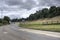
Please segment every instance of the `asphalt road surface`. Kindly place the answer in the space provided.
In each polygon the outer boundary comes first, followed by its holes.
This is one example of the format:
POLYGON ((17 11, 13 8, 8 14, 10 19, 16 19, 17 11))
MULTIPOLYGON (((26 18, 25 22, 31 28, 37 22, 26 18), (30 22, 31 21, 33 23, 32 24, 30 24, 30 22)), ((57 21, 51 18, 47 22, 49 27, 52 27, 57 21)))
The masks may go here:
POLYGON ((15 24, 11 24, 9 25, 8 25, 0 27, 0 40, 60 40, 60 38, 48 36, 40 34, 36 34, 24 31, 19 30, 17 30, 22 28, 20 28, 16 25, 15 24))

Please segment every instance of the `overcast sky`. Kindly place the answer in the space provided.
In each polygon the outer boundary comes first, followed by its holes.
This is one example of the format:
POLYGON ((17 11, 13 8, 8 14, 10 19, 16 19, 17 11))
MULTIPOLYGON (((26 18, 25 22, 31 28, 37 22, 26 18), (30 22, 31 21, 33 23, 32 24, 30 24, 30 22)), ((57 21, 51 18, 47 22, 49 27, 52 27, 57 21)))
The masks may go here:
MULTIPOLYGON (((9 16, 11 18, 21 18, 21 17, 25 18, 29 16, 29 15, 34 13, 38 10, 41 10, 43 8, 49 8, 49 7, 54 5, 55 6, 60 6, 60 0, 0 0, 0 10, 4 10, 3 11, 2 14, 3 12, 3 16, 9 16)), ((0 18, 1 16, 1 11, 0 12, 0 18)))

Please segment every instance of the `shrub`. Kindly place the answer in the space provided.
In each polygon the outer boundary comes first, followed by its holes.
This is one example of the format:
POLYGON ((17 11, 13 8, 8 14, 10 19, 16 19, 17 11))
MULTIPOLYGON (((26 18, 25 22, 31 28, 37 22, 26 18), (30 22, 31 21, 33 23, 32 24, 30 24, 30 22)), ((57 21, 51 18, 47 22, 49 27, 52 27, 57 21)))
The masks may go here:
POLYGON ((8 24, 8 21, 3 20, 3 24, 8 24))
POLYGON ((1 26, 4 24, 0 23, 0 27, 1 26))

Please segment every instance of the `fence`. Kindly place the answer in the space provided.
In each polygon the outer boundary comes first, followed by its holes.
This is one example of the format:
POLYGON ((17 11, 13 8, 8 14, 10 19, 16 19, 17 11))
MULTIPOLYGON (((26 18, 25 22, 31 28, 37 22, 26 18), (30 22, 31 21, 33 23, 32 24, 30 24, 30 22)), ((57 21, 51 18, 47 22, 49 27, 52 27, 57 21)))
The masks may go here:
POLYGON ((51 25, 56 24, 60 24, 60 21, 49 21, 45 22, 42 22, 42 24, 44 24, 49 25, 47 24, 51 25))

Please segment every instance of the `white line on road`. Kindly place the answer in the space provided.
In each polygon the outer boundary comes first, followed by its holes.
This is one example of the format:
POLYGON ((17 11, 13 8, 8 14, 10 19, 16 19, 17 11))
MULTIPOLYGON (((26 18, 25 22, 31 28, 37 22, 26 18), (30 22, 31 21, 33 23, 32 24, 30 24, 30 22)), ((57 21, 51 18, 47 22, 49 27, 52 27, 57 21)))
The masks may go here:
POLYGON ((4 32, 2 33, 7 34, 9 32, 4 32))
POLYGON ((43 31, 36 30, 26 29, 17 29, 19 30, 28 32, 37 34, 41 34, 53 37, 57 37, 60 38, 60 33, 53 32, 43 31))

